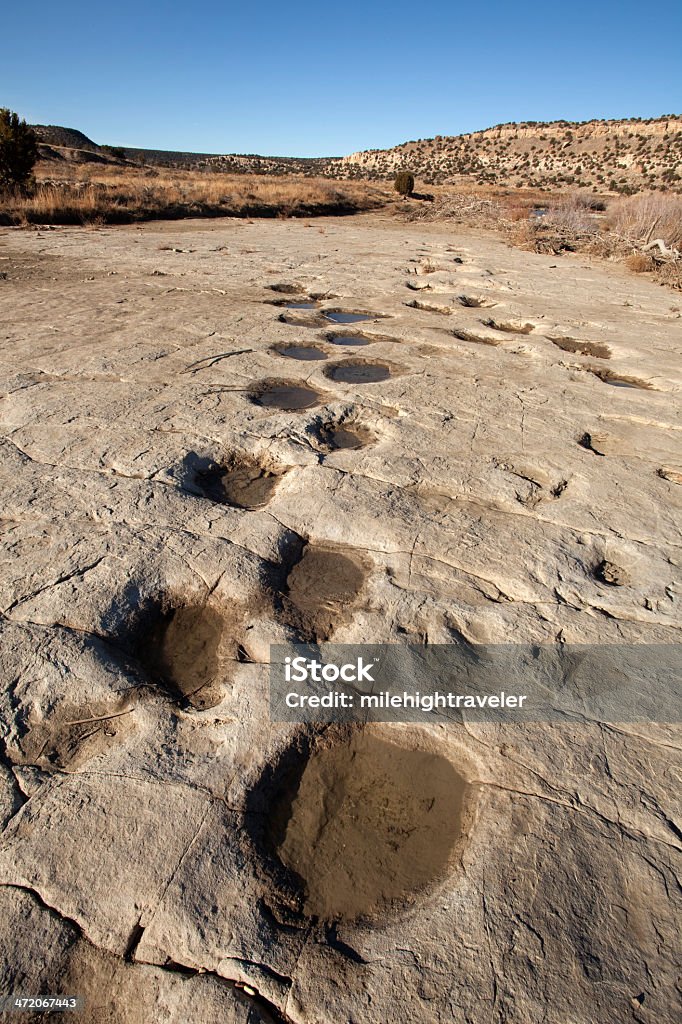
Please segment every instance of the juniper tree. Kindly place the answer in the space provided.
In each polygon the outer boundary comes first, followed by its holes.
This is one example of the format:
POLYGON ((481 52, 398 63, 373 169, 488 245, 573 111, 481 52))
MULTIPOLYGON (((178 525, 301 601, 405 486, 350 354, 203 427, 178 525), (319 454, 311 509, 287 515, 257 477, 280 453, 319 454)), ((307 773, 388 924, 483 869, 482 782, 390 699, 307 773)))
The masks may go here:
POLYGON ((33 168, 38 157, 37 136, 25 120, 20 120, 17 114, 6 108, 0 108, 0 187, 25 189, 31 182, 33 168))
POLYGON ((414 177, 410 172, 404 171, 399 171, 395 174, 394 185, 395 190, 400 194, 404 196, 409 196, 413 193, 415 181, 414 182, 414 177))

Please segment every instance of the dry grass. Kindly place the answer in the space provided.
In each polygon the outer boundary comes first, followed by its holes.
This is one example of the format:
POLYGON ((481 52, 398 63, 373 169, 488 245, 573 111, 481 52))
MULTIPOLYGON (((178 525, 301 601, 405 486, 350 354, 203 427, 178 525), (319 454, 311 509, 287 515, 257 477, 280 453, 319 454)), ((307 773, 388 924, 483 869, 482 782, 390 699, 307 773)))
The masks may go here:
POLYGON ((594 218, 579 195, 569 197, 550 207, 546 215, 541 219, 543 227, 561 238, 576 240, 586 237, 595 233, 597 226, 594 218))
POLYGON ((652 273, 657 280, 674 288, 682 288, 682 197, 672 193, 656 193, 608 200, 605 196, 586 191, 549 195, 530 191, 520 196, 493 189, 479 190, 474 194, 441 186, 436 189, 436 200, 421 214, 435 220, 443 219, 476 227, 502 230, 512 244, 521 248, 557 255, 566 251, 581 251, 606 259, 622 261, 635 273, 652 273))
POLYGON ((643 253, 632 253, 625 261, 629 269, 636 273, 643 273, 650 272, 655 269, 655 262, 651 256, 643 253))
POLYGON ((541 252, 556 254, 577 249, 593 237, 598 230, 598 223, 593 213, 579 195, 564 196, 557 200, 545 199, 545 212, 540 216, 535 216, 533 210, 527 209, 525 219, 521 215, 522 207, 516 204, 512 205, 505 210, 506 231, 513 243, 519 247, 541 252))
POLYGON ((416 221, 438 221, 445 220, 469 226, 488 227, 496 226, 500 215, 500 206, 496 199, 492 197, 490 189, 484 192, 480 189, 455 189, 444 187, 436 187, 433 191, 433 200, 428 202, 412 202, 408 205, 396 205, 396 212, 409 222, 416 221))
POLYGON ((100 165, 56 165, 52 163, 38 166, 36 193, 28 197, 10 193, 0 196, 0 223, 11 224, 49 223, 58 224, 127 223, 139 220, 210 216, 307 216, 354 213, 377 208, 384 204, 389 189, 364 182, 343 182, 301 177, 272 177, 184 171, 158 171, 154 169, 100 165), (56 166, 61 178, 52 177, 56 166))
POLYGON ((682 250, 682 197, 670 194, 652 194, 632 197, 615 202, 609 208, 607 223, 611 232, 633 246, 647 245, 659 237, 667 247, 682 250))
POLYGON ((37 189, 32 197, 0 193, 0 224, 21 225, 41 223, 64 224, 128 223, 141 220, 192 217, 286 217, 349 214, 392 206, 396 214, 408 220, 448 220, 471 227, 503 230, 514 245, 542 252, 585 251, 606 258, 623 260, 637 273, 653 272, 664 283, 680 288, 682 273, 682 198, 672 193, 643 195, 610 201, 606 215, 601 213, 605 200, 585 191, 551 196, 531 189, 512 194, 509 189, 495 186, 434 186, 433 202, 397 201, 390 182, 344 181, 299 176, 233 175, 203 171, 166 170, 142 166, 68 163, 42 162, 37 169, 37 189), (540 207, 547 210, 544 216, 533 215, 540 207))
POLYGON ((552 204, 546 216, 539 218, 530 218, 521 224, 508 217, 507 231, 514 244, 540 252, 587 251, 602 258, 623 260, 632 271, 638 273, 653 273, 662 282, 676 288, 680 288, 682 265, 682 198, 672 194, 648 194, 614 201, 609 206, 605 216, 596 215, 580 194, 552 204))
POLYGON ((504 217, 511 222, 520 222, 527 221, 531 215, 533 208, 533 203, 525 202, 512 201, 504 204, 504 217))

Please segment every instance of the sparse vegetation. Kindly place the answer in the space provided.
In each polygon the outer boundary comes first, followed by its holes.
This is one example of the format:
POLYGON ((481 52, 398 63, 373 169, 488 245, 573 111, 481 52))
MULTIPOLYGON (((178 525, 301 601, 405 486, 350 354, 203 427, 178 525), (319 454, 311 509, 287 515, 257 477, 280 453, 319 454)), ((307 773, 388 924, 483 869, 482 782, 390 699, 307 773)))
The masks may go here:
POLYGON ((216 174, 204 172, 158 170, 150 168, 92 164, 71 164, 59 170, 70 177, 56 180, 45 176, 46 171, 54 171, 54 164, 44 164, 38 168, 38 184, 30 196, 11 191, 0 197, 0 224, 49 223, 54 224, 127 223, 140 220, 230 216, 253 217, 340 215, 378 208, 387 201, 387 189, 364 182, 335 182, 323 179, 216 174))
POLYGON ((403 170, 396 172, 394 183, 394 187, 396 192, 403 196, 410 197, 414 191, 414 186, 415 182, 414 177, 410 172, 403 170))
POLYGON ((663 282, 679 288, 682 283, 682 197, 663 194, 650 194, 619 199, 610 203, 605 214, 600 214, 603 203, 598 204, 596 211, 584 202, 580 195, 554 200, 543 217, 520 218, 518 205, 514 204, 505 212, 508 233, 514 244, 541 252, 586 251, 605 258, 623 260, 630 269, 638 273, 653 272, 663 282))
POLYGON ((598 226, 588 207, 586 207, 579 196, 574 195, 563 199, 549 207, 545 215, 528 222, 530 236, 534 238, 536 243, 533 247, 540 251, 558 253, 565 250, 571 251, 577 248, 598 231, 598 226))
POLYGON ((641 273, 650 272, 655 269, 655 264, 653 258, 642 253, 634 253, 626 259, 626 264, 630 270, 636 273, 641 273))
POLYGON ((32 129, 15 113, 6 108, 0 108, 0 188, 26 191, 32 183, 33 169, 38 157, 37 137, 32 129))
POLYGON ((340 161, 329 161, 324 173, 336 177, 352 175, 392 180, 396 172, 407 164, 424 184, 457 184, 473 182, 519 188, 539 188, 554 184, 567 189, 577 186, 589 189, 610 180, 610 190, 626 196, 647 189, 682 191, 679 167, 682 157, 682 118, 678 115, 668 115, 643 122, 634 120, 596 121, 569 125, 562 121, 545 124, 511 124, 465 135, 413 141, 387 150, 371 150, 353 154, 340 161), (636 134, 631 130, 636 122, 640 131, 636 134))
POLYGON ((512 244, 521 248, 558 255, 564 252, 584 252, 600 258, 623 262, 635 273, 653 273, 657 280, 675 288, 682 288, 682 198, 671 194, 653 194, 608 200, 601 196, 579 191, 568 195, 547 190, 512 193, 509 189, 471 186, 456 190, 443 186, 429 206, 416 206, 404 214, 407 219, 446 220, 466 226, 503 232, 512 244))
POLYGON ((633 197, 615 202, 609 208, 607 223, 610 231, 632 247, 640 247, 650 245, 658 239, 662 241, 665 248, 673 248, 682 250, 682 197, 671 195, 655 195, 651 194, 633 197))
POLYGON ((678 287, 682 262, 681 177, 675 168, 682 154, 682 117, 673 115, 644 121, 532 124, 510 124, 462 136, 413 141, 387 151, 374 150, 341 159, 306 159, 166 153, 99 146, 77 130, 35 125, 44 159, 36 167, 37 184, 31 195, 12 187, 0 201, 0 223, 113 223, 198 216, 280 217, 354 213, 389 205, 392 197, 414 195, 414 173, 405 169, 406 162, 436 189, 431 203, 395 207, 410 219, 448 219, 464 225, 504 230, 514 244, 544 252, 582 251, 622 261, 639 273, 652 272, 666 282, 678 287))
POLYGON ((126 152, 124 147, 118 146, 103 145, 105 146, 100 147, 111 156, 118 160, 124 160, 126 156, 126 152))

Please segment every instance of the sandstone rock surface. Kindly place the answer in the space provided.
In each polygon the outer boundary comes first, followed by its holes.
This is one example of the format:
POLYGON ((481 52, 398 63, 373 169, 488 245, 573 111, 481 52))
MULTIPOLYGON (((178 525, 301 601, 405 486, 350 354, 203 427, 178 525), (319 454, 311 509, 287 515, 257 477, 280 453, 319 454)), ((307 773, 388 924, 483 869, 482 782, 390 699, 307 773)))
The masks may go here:
POLYGON ((89 1021, 361 1022, 579 1024, 630 1020, 663 1024, 676 1020, 675 965, 679 950, 679 731, 674 725, 586 722, 523 725, 373 726, 375 738, 427 758, 446 757, 468 786, 466 828, 445 872, 431 885, 381 912, 326 924, 310 916, 284 876, 273 834, 289 765, 329 740, 268 719, 268 645, 296 637, 358 643, 679 643, 680 634, 680 314, 675 294, 602 264, 516 252, 494 238, 370 216, 323 222, 214 222, 0 233, 2 322, 0 411, 2 720, 0 882, 3 993, 81 993, 89 1021), (368 344, 337 346, 323 310, 365 313, 368 319, 342 328, 368 344), (263 394, 306 386, 313 403, 285 409, 263 402, 263 394), (283 356, 282 346, 315 344, 328 358, 314 361, 283 356), (181 650, 190 633, 199 673, 189 681, 181 650), (316 305, 281 319, 285 298, 316 305), (339 375, 329 371, 340 365, 387 371, 339 375))

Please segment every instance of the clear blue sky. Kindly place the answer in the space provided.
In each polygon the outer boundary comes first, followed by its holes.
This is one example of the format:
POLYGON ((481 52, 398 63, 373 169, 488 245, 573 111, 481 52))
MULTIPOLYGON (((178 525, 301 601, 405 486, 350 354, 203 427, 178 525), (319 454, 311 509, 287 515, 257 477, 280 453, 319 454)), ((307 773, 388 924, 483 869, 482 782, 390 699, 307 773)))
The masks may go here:
POLYGON ((255 152, 280 155, 342 155, 359 149, 387 147, 410 139, 472 131, 505 121, 639 117, 682 112, 682 3, 678 0, 603 2, 465 2, 438 0, 429 4, 404 0, 321 2, 236 2, 232 0, 165 3, 147 0, 100 3, 94 0, 35 1, 21 9, 16 1, 3 9, 0 57, 0 101, 32 122, 78 127, 98 143, 208 152, 255 152))

